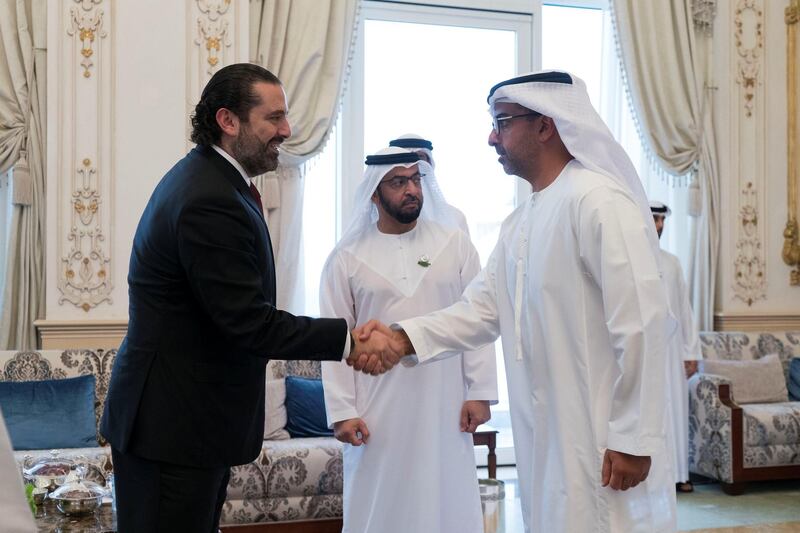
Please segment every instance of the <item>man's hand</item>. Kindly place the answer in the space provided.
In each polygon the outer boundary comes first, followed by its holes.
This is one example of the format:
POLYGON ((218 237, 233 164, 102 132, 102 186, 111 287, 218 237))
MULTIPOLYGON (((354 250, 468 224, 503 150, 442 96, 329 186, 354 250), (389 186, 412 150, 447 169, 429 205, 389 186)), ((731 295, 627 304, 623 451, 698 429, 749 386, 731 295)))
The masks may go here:
POLYGON ((648 456, 637 456, 607 449, 604 456, 602 468, 602 487, 609 486, 615 490, 626 490, 636 486, 647 478, 651 464, 651 458, 648 456))
POLYGON ((692 375, 698 371, 698 361, 694 360, 684 361, 684 366, 686 378, 689 379, 692 375))
POLYGON ((348 443, 354 446, 359 446, 366 443, 369 437, 369 431, 364 420, 360 418, 354 418, 334 423, 334 435, 336 439, 344 443, 348 443))
POLYGON ((377 321, 371 321, 363 326, 352 331, 353 345, 346 362, 356 370, 374 375, 378 375, 387 371, 397 364, 402 356, 402 345, 394 338, 393 333, 389 328, 377 321), (365 336, 362 331, 367 325, 371 325, 371 333, 365 336))
MULTIPOLYGON (((415 353, 414 346, 411 345, 411 341, 402 329, 396 330, 390 328, 378 320, 371 320, 353 331, 354 336, 358 331, 358 340, 364 342, 370 341, 376 335, 384 335, 388 339, 392 350, 397 357, 397 361, 392 362, 394 357, 390 357, 388 361, 384 358, 382 362, 383 366, 383 372, 385 372, 394 366, 403 357, 410 354, 415 353)), ((356 370, 362 370, 367 373, 370 373, 371 365, 373 360, 372 356, 366 357, 360 354, 351 364, 349 357, 347 364, 351 365, 356 370)))
POLYGON ((460 416, 460 431, 465 432, 474 433, 478 426, 488 421, 491 417, 489 401, 479 400, 468 400, 463 403, 460 416))

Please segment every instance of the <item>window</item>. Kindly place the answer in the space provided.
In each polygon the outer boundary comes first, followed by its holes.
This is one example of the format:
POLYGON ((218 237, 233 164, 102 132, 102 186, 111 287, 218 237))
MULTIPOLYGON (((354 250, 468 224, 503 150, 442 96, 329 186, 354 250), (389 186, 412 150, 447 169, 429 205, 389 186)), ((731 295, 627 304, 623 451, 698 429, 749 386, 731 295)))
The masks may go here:
POLYGON ((340 156, 339 150, 338 127, 335 126, 322 153, 307 163, 304 185, 302 258, 304 275, 303 314, 311 316, 319 316, 319 287, 321 273, 328 256, 335 245, 340 232, 337 231, 338 205, 338 171, 340 156))
POLYGON ((556 68, 570 71, 585 81, 592 102, 627 153, 636 168, 646 193, 650 199, 663 201, 671 207, 673 214, 665 226, 661 246, 679 257, 686 273, 691 240, 684 237, 689 234, 689 220, 687 212, 688 192, 687 187, 674 187, 664 175, 654 169, 640 140, 623 85, 610 16, 604 1, 585 1, 542 6, 542 68, 556 68), (576 43, 593 43, 577 47, 576 43))
MULTIPOLYGON (((476 0, 462 0, 467 10, 397 2, 366 1, 363 5, 360 35, 351 65, 351 74, 340 119, 323 155, 315 161, 306 178, 304 216, 306 291, 306 314, 316 314, 319 276, 325 260, 350 218, 355 191, 362 178, 364 156, 386 146, 391 139, 406 133, 418 133, 433 141, 437 177, 447 200, 465 213, 475 245, 485 263, 496 242, 501 222, 530 190, 524 181, 504 174, 487 142, 490 128, 485 96, 493 83, 542 66, 569 70, 585 80, 592 100, 630 154, 650 194, 669 203, 675 212, 680 213, 680 202, 674 200, 674 191, 650 173, 621 86, 605 0, 574 0, 545 5, 534 2, 519 2, 530 15, 492 11, 499 2, 476 0), (541 49, 534 31, 541 26, 541 49), (661 196, 662 186, 672 194, 661 196)), ((514 458, 502 348, 497 342, 500 404, 493 407, 491 425, 500 430, 497 452, 499 464, 513 464, 514 458)), ((485 453, 475 455, 485 465, 485 453)), ((447 0, 448 5, 458 4, 460 0, 447 0)))

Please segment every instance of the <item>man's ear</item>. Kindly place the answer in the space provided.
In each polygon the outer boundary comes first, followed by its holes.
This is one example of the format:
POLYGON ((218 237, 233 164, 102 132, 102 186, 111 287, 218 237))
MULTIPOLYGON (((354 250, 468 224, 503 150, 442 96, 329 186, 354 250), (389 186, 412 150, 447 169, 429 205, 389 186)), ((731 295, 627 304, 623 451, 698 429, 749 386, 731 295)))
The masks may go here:
POLYGON ((240 121, 238 116, 227 108, 220 108, 216 113, 215 118, 223 134, 234 137, 238 136, 240 121))
POLYGON ((541 141, 545 142, 550 140, 557 132, 554 121, 551 117, 546 116, 542 116, 539 127, 538 132, 539 137, 541 141))

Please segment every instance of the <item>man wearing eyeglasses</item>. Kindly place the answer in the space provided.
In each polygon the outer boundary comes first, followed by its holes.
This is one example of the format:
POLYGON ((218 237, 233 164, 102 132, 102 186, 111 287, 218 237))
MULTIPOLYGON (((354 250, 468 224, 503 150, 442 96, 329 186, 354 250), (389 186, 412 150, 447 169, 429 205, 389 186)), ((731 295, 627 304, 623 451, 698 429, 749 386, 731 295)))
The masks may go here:
MULTIPOLYGON (((346 364, 323 363, 322 372, 328 421, 340 441, 344 442, 344 532, 357 533, 479 533, 483 531, 471 432, 490 418, 489 403, 497 400, 495 353, 490 346, 413 368, 399 368, 378 377, 353 372, 346 364)), ((386 321, 397 321, 442 308, 454 303, 480 268, 477 252, 460 225, 460 212, 446 203, 436 184, 432 167, 416 153, 400 148, 389 148, 367 158, 365 176, 357 192, 355 218, 328 259, 321 280, 320 308, 323 316, 343 316, 353 327, 374 316, 386 321)))
POLYGON ((666 289, 660 275, 658 242, 646 196, 631 162, 590 103, 583 81, 565 72, 545 71, 506 80, 491 88, 488 100, 494 124, 488 140, 506 174, 519 176, 530 184, 533 192, 503 223, 497 245, 487 264, 454 306, 425 316, 397 322, 395 333, 376 323, 368 324, 406 343, 403 364, 419 364, 454 351, 476 349, 502 336, 521 500, 526 533, 648 533, 676 531, 675 492, 666 443, 666 342, 673 323, 669 318, 666 289))

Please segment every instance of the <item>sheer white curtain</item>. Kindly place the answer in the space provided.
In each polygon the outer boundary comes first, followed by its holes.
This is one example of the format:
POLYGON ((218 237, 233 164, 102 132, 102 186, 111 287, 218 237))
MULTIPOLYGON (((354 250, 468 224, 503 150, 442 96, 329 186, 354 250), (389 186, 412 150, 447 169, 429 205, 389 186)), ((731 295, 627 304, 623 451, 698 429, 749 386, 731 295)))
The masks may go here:
POLYGON ((717 157, 711 113, 709 84, 711 64, 709 58, 711 37, 695 29, 690 0, 660 0, 656 2, 641 2, 637 0, 613 0, 610 4, 627 85, 646 149, 665 171, 675 176, 691 173, 694 196, 689 198, 692 208, 692 251, 687 276, 691 290, 693 306, 700 330, 712 330, 719 241, 719 182, 717 157))
POLYGON ((0 301, 0 349, 28 349, 36 347, 36 336, 33 323, 44 309, 44 235, 45 153, 46 0, 9 0, 0 3, 0 131, 0 173, 4 173, 13 166, 11 189, 12 203, 6 254, 0 260, 5 261, 3 289, 0 301))
POLYGON ((349 71, 349 64, 356 33, 360 0, 255 0, 250 3, 251 61, 262 65, 280 78, 287 92, 292 137, 283 143, 279 169, 257 179, 268 215, 268 222, 276 254, 276 268, 278 281, 277 307, 297 312, 304 308, 304 281, 302 261, 303 180, 306 162, 321 152, 334 125, 349 71))

